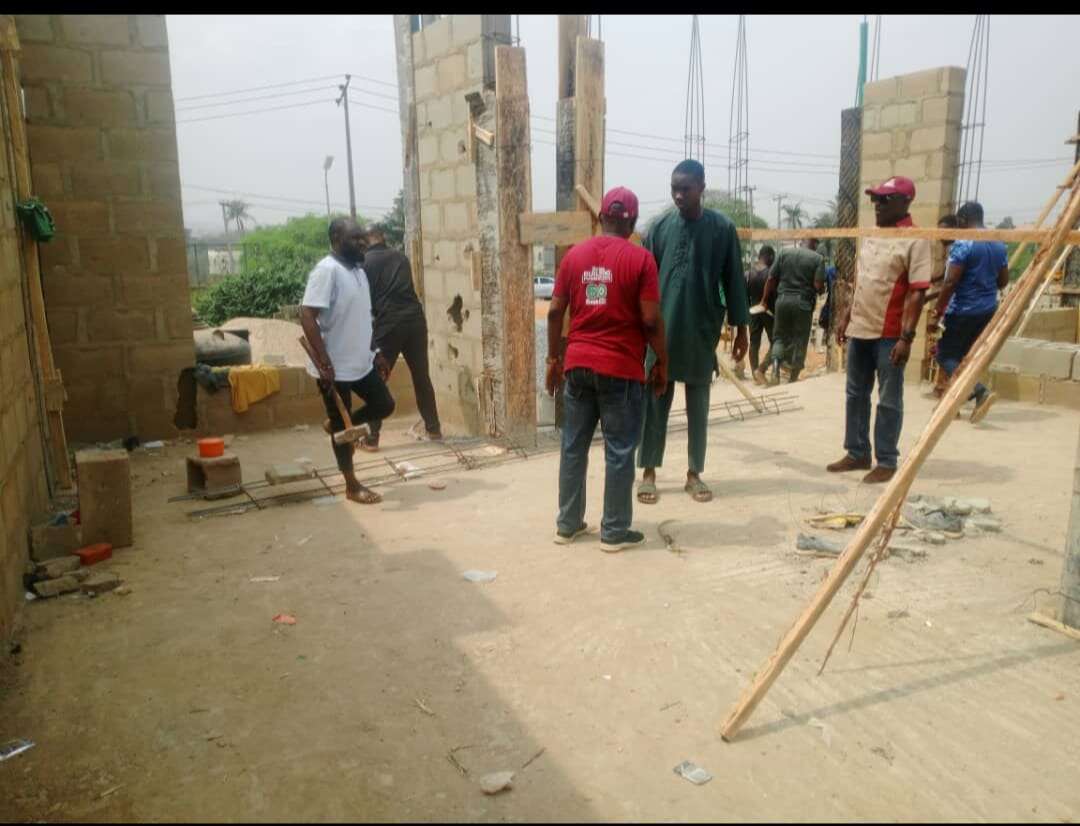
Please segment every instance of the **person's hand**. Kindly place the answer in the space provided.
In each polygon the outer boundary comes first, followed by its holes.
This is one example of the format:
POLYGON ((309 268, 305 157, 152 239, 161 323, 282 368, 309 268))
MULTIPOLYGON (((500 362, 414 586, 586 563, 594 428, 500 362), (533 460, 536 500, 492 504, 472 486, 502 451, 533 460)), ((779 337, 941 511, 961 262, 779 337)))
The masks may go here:
POLYGON ((332 387, 335 381, 335 372, 332 364, 328 358, 324 363, 322 362, 316 364, 316 369, 318 370, 321 381, 329 387, 332 387))
POLYGON ((652 387, 654 393, 657 398, 661 397, 666 392, 668 381, 668 372, 666 362, 657 361, 650 370, 647 383, 652 387))
POLYGON ((388 380, 391 370, 388 362, 381 352, 375 354, 373 362, 376 370, 381 379, 385 382, 388 380))
POLYGON ((736 329, 736 333, 732 348, 732 360, 737 363, 741 361, 747 353, 748 349, 748 334, 746 325, 739 325, 736 329))
POLYGON ((896 341, 890 353, 890 361, 893 366, 900 367, 904 366, 907 362, 910 356, 911 343, 902 338, 896 341))
POLYGON ((850 321, 850 310, 845 310, 838 319, 836 330, 837 343, 841 345, 845 344, 847 341, 846 331, 850 321))
POLYGON ((563 369, 561 359, 547 363, 545 386, 549 395, 554 397, 559 386, 563 379, 563 369))

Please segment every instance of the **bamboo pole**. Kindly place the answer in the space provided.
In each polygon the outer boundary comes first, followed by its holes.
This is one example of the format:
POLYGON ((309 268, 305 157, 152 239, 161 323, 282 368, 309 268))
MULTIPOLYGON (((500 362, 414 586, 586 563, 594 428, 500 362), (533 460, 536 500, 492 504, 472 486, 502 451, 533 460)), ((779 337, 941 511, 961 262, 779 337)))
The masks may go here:
POLYGON ((828 606, 895 508, 899 506, 921 467, 970 394, 978 378, 987 368, 1009 335, 1019 322, 1022 312, 1043 280, 1049 277, 1051 263, 1063 247, 1070 229, 1080 221, 1080 188, 1074 183, 1070 201, 1050 232, 1046 243, 1042 246, 1013 290, 1003 303, 994 319, 983 332, 954 374, 952 382, 909 455, 887 486, 814 596, 753 680, 721 726, 721 736, 727 742, 733 738, 753 712, 828 606))
MULTIPOLYGON (((1036 229, 1040 227, 1056 205, 1062 193, 1072 187, 1080 170, 1080 161, 1078 159, 1061 185, 1057 187, 1033 225, 1036 229)), ((1027 242, 1020 242, 1007 264, 1011 268, 1015 265, 1023 251, 1027 246, 1027 242)))
MULTIPOLYGON (((1013 243, 1047 243, 1050 230, 1033 228, 1021 229, 973 229, 910 227, 835 227, 831 228, 763 229, 738 228, 736 232, 740 240, 762 241, 775 240, 864 238, 868 237, 883 238, 923 239, 935 241, 951 240, 998 241, 1013 243)), ((1072 244, 1080 244, 1080 231, 1070 232, 1065 242, 1072 244)))
MULTIPOLYGON (((1029 305, 1021 322, 1017 330, 1016 336, 1022 336, 1037 306, 1039 301, 1051 282, 1052 278, 1047 278, 1041 284, 1034 298, 1029 305)), ((1051 272, 1056 271, 1064 266, 1070 252, 1074 249, 1073 245, 1069 245, 1063 250, 1051 272)))

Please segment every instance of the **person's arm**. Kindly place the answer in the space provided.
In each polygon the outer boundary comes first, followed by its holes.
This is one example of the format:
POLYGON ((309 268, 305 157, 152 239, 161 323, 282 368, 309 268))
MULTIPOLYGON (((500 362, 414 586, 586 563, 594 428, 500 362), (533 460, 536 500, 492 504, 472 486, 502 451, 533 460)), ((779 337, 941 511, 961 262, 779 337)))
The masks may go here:
POLYGON ((846 331, 849 325, 856 287, 858 268, 856 265, 856 271, 852 279, 852 288, 848 296, 848 300, 842 313, 837 317, 836 326, 836 337, 838 345, 844 345, 847 341, 846 331))
POLYGON ((568 261, 570 256, 568 251, 560 265, 547 315, 547 328, 548 350, 546 362, 545 386, 549 394, 553 397, 563 377, 561 346, 563 322, 569 303, 570 290, 568 261))
POLYGON ((945 277, 940 289, 935 307, 933 311, 933 320, 938 320, 944 315, 950 300, 964 274, 964 265, 950 261, 947 267, 945 277))
POLYGON ((335 381, 334 368, 326 349, 317 320, 322 308, 309 306, 301 306, 300 313, 301 326, 305 336, 316 356, 315 366, 324 382, 331 384, 335 381))
POLYGON ((659 301, 660 295, 657 269, 655 260, 650 254, 645 262, 639 283, 638 297, 643 329, 648 344, 652 349, 656 357, 656 361, 646 379, 647 383, 651 385, 656 396, 661 397, 666 390, 668 379, 668 357, 666 347, 666 333, 659 301))
POLYGON ((1008 265, 1006 264, 999 269, 997 276, 997 288, 1000 290, 1004 289, 1009 283, 1010 275, 1008 265))
POLYGON ((767 277, 760 303, 760 305, 767 309, 769 305, 769 301, 778 286, 778 278, 770 272, 770 275, 767 277))
POLYGON ((732 347, 732 359, 736 362, 741 361, 747 352, 749 345, 747 327, 750 317, 746 282, 742 275, 742 259, 740 243, 734 225, 729 225, 727 235, 723 240, 725 247, 723 258, 722 284, 727 304, 727 323, 736 328, 736 332, 732 347))
POLYGON ((826 289, 826 278, 824 257, 823 256, 820 260, 814 275, 814 287, 818 295, 825 293, 826 289))

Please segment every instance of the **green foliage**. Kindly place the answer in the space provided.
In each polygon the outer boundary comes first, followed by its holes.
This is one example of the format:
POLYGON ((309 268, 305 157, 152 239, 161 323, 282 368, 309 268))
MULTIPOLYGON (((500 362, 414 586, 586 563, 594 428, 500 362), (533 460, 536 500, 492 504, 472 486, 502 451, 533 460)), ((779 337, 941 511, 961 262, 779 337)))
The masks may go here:
POLYGON ((393 206, 390 212, 386 213, 376 225, 384 232, 388 246, 404 252, 404 240, 406 224, 403 189, 399 192, 395 198, 393 206))
MULTIPOLYGON (((768 228, 768 223, 755 213, 751 214, 748 206, 743 201, 737 201, 726 191, 706 189, 703 198, 703 202, 706 207, 720 212, 732 220, 737 227, 768 228)), ((660 219, 674 211, 676 207, 672 205, 651 218, 646 224, 641 234, 644 236, 650 233, 652 229, 660 219)))
POLYGON ((297 304, 302 297, 308 274, 316 262, 328 253, 327 220, 324 216, 309 214, 302 217, 290 218, 285 224, 259 228, 243 238, 239 245, 242 251, 240 273, 217 282, 195 298, 197 313, 208 324, 219 324, 235 316, 269 317, 277 312, 282 304, 297 304))
MULTIPOLYGON (((1010 282, 1017 280, 1023 273, 1030 263, 1034 256, 1037 248, 1035 244, 1028 244, 1024 251, 1020 255, 1015 265, 1011 266, 1009 270, 1010 282)), ((1019 243, 1007 243, 1007 258, 1010 260, 1019 243)))

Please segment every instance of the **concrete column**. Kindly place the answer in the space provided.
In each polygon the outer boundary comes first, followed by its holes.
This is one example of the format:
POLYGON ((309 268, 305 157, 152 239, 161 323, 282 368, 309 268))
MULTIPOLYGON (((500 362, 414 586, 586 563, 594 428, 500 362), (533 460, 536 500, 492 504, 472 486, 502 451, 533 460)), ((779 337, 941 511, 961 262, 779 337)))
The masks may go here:
POLYGON ((1061 578, 1060 589, 1065 598, 1062 599, 1061 620, 1067 626, 1080 630, 1080 438, 1078 441, 1073 480, 1072 502, 1066 537, 1063 567, 1061 578))

